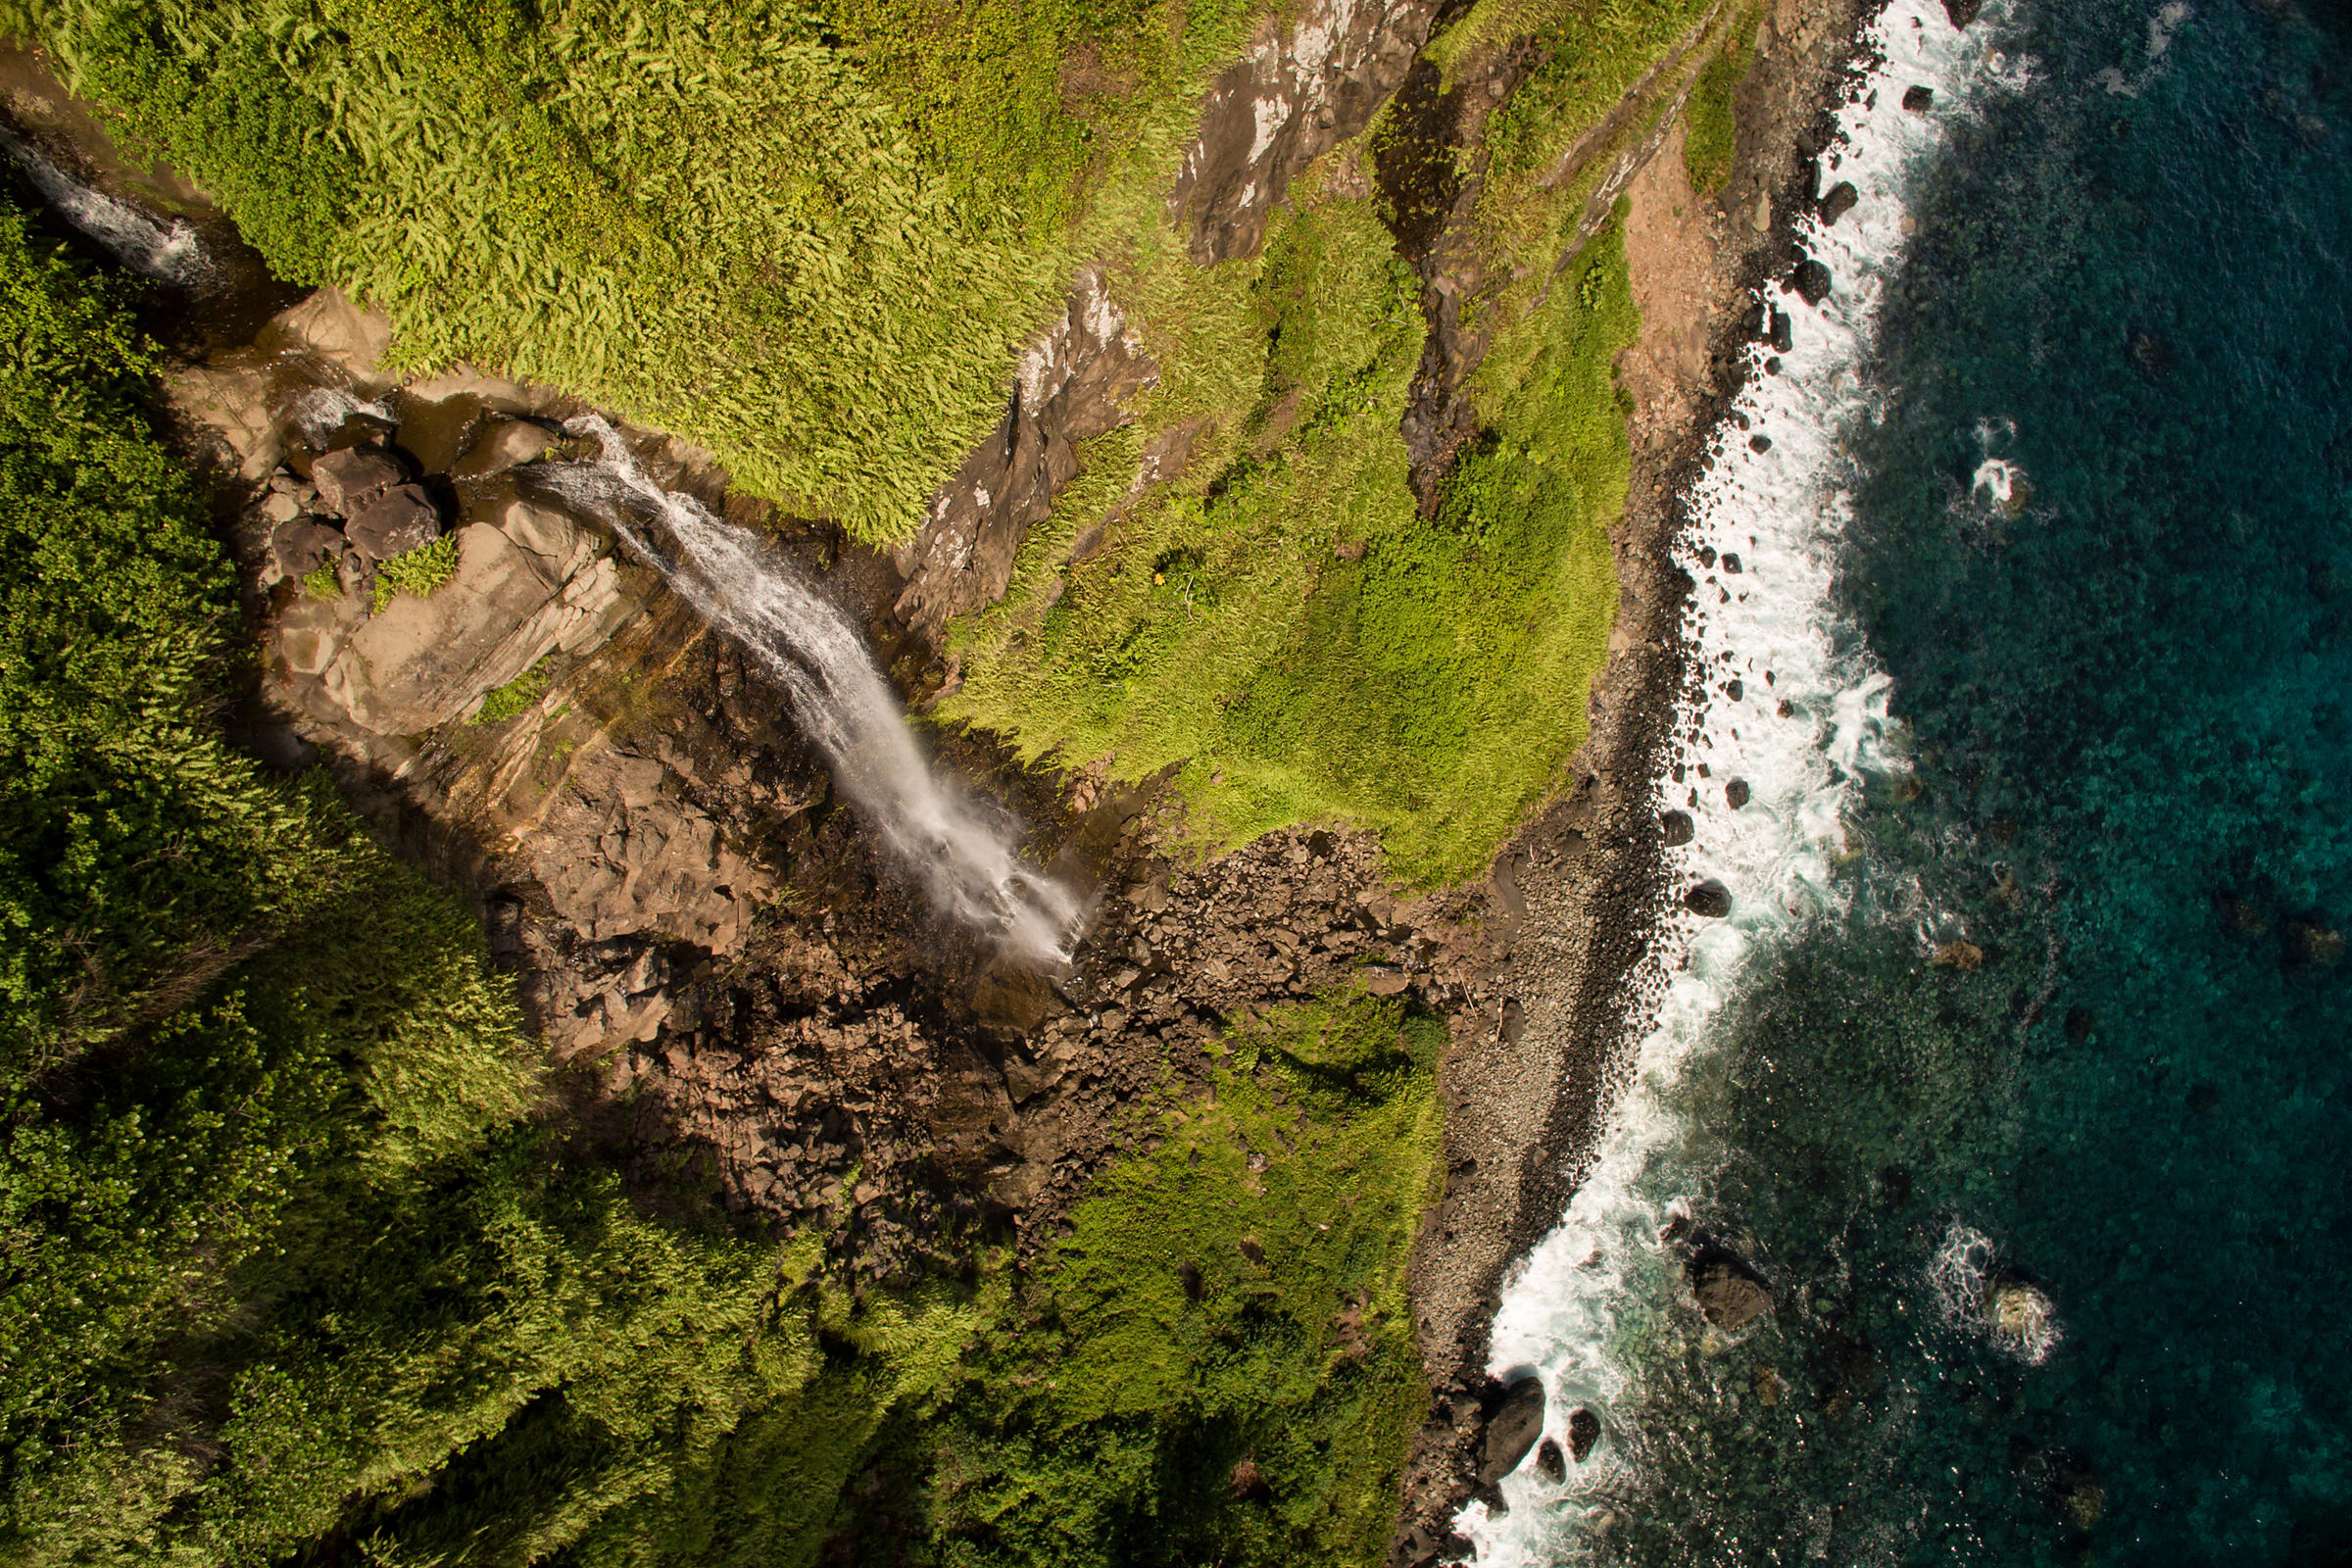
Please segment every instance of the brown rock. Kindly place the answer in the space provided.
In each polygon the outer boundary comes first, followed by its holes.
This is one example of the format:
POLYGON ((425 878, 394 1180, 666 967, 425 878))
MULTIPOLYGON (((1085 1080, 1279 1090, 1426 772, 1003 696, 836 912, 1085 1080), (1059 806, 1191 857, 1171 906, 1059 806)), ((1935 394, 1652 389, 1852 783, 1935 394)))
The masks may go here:
POLYGON ((350 518, 358 510, 408 478, 402 464, 381 448, 361 446, 328 453, 317 459, 312 467, 312 481, 317 485, 321 509, 350 518))
POLYGON ((431 542, 441 534, 438 510, 419 485, 403 482, 379 493, 349 513, 345 532, 353 547, 376 562, 386 561, 431 542))
POLYGON ((284 576, 298 578, 306 576, 319 566, 339 560, 345 545, 344 536, 336 530, 309 517, 299 517, 278 526, 271 535, 270 547, 273 563, 284 576))
POLYGON ((1734 1258, 1719 1256, 1694 1261, 1691 1271, 1693 1295, 1708 1321, 1724 1331, 1736 1331, 1764 1313, 1771 1305, 1771 1294, 1734 1258))
POLYGON ((1486 1428, 1483 1441, 1483 1459, 1479 1474, 1480 1485, 1492 1485, 1515 1470, 1542 1435, 1545 1397, 1542 1379, 1530 1376, 1511 1386, 1486 1428))

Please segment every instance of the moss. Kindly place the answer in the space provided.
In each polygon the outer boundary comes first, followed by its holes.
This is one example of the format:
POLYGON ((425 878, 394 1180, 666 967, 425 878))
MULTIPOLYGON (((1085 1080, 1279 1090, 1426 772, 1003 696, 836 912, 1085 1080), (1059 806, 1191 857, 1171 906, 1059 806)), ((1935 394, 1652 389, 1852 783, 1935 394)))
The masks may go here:
POLYGON ((343 592, 336 564, 330 562, 322 564, 303 576, 300 580, 303 591, 307 597, 315 601, 331 602, 341 597, 343 592))
POLYGON ((481 705, 469 722, 483 725, 502 722, 529 710, 552 685, 552 674, 548 660, 543 658, 515 678, 486 694, 481 705))

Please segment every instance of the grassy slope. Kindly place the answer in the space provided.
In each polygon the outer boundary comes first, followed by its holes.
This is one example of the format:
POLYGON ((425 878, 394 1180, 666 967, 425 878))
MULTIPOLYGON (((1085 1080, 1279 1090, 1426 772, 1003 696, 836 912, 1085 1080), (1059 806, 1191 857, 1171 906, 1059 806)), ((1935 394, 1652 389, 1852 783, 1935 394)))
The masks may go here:
POLYGON ((1039 1568, 1115 1563, 1353 1564, 1378 1560, 1392 1529, 1403 1446, 1427 1409, 1404 1286, 1404 1265, 1436 1170, 1441 1121, 1433 1075, 1445 1026, 1363 996, 1289 1009, 1236 1030, 1224 1043, 1212 1098, 1157 1112, 1160 1148, 1109 1174, 1075 1214, 1055 1259, 979 1343, 954 1400, 921 1441, 936 1462, 934 1536, 945 1563, 1039 1568))
POLYGON ((915 526, 925 498, 996 417, 1011 354, 1056 304, 1098 189, 1135 186, 1190 127, 1192 87, 1239 47, 1251 12, 1214 0, 970 4, 692 5, 676 0, 201 0, 161 8, 126 0, 7 0, 0 23, 48 42, 74 87, 119 111, 128 130, 216 191, 279 272, 306 281, 336 281, 391 311, 404 362, 501 365, 708 443, 750 489, 837 515, 859 537, 894 537, 915 526))
POLYGON ((1547 788, 1584 735, 1587 691, 1603 659, 1617 589, 1605 532, 1622 509, 1631 466, 1612 363, 1639 328, 1614 227, 1595 237, 1567 276, 1551 276, 1598 172, 1544 183, 1553 166, 1705 11, 1690 1, 1645 7, 1504 6, 1490 0, 1431 51, 1449 62, 1473 41, 1534 34, 1556 50, 1494 121, 1494 166, 1472 225, 1494 275, 1514 279, 1492 306, 1491 354, 1470 384, 1487 435, 1457 466, 1434 522, 1416 516, 1396 427, 1423 337, 1414 279, 1390 251, 1374 198, 1322 194, 1320 169, 1301 181, 1257 261, 1190 270, 1165 242, 1141 249, 1122 284, 1164 369, 1137 427, 1098 442, 1050 522, 1029 537, 1004 603, 958 628, 965 681, 939 711, 1013 735, 1024 757, 1082 761, 1109 755, 1120 776, 1138 777, 1172 763, 1209 843, 1235 842, 1294 821, 1341 818, 1380 829, 1396 875, 1425 883, 1469 875, 1547 788), (1147 444, 1187 426, 1198 430, 1184 477, 1133 494, 1147 444), (1071 546, 1108 518, 1101 552, 1070 565, 1071 546))

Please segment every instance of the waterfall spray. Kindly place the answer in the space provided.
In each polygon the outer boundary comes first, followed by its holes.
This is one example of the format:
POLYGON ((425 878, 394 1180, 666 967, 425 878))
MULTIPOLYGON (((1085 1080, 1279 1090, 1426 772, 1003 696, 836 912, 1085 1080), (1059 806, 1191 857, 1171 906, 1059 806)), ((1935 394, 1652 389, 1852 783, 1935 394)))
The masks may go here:
POLYGON ((565 425, 571 433, 597 437, 605 454, 599 462, 548 466, 538 472, 567 498, 604 512, 630 553, 659 571, 705 618, 736 640, 788 694, 797 720, 827 756, 837 781, 895 858, 918 876, 935 904, 1020 956, 1046 963, 1067 962, 1085 913, 1070 890, 1021 860, 1009 822, 934 770, 922 756, 901 708, 852 623, 786 560, 749 533, 724 522, 691 497, 664 490, 646 475, 615 431, 601 416, 585 416, 565 425), (660 536, 639 526, 632 516, 659 522, 660 536))

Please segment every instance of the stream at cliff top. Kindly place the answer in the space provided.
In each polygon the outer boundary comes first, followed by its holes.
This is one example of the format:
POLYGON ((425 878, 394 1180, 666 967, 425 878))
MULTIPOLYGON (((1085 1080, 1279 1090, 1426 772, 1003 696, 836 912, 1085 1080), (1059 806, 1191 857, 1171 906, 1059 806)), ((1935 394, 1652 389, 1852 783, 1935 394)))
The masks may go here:
POLYGON ((550 466, 536 472, 569 499, 605 512, 629 552, 654 568, 706 619, 740 644, 789 696, 796 719, 827 758, 837 782, 893 859, 916 877, 935 906, 1030 962, 1066 963, 1086 914, 1072 891, 1026 863, 1017 849, 1018 823, 938 772, 922 755, 901 707, 853 623, 787 561, 748 532, 726 523, 690 496, 664 490, 649 478, 606 420, 587 415, 566 428, 599 439, 605 455, 601 462, 550 466))
POLYGON ((1600 1416, 1598 1443, 1547 1475, 1540 1450, 1461 1519, 1483 1564, 2332 1564, 2352 1561, 2352 1346, 2343 1309, 2352 1202, 2340 1152, 2352 1144, 2352 15, 2278 0, 2014 0, 1956 30, 1940 4, 1890 5, 1824 183, 1854 182, 1854 209, 1803 237, 1836 282, 1817 310, 1777 283, 1766 296, 1791 319, 1777 374, 1754 374, 1692 498, 1693 642, 1711 673, 1658 805, 1695 819, 1675 874, 1729 890, 1729 918, 1680 913, 1658 945, 1639 1044, 1570 1214, 1505 1286, 1492 1370, 1545 1380, 1547 1435, 1565 1448, 1576 1406, 1600 1416), (1701 1315, 1692 1263, 1754 1273, 1771 1304, 1741 1324, 1736 1289, 1701 1315))

